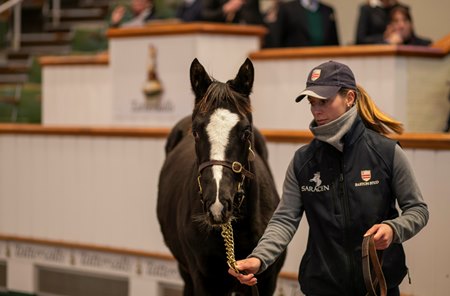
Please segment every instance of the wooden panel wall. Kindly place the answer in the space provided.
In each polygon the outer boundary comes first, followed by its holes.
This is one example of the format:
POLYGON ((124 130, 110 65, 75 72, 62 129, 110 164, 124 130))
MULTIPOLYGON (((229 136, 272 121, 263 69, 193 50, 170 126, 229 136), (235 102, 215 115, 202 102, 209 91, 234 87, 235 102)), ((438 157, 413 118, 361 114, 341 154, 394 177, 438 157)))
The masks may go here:
MULTIPOLYGON (((164 158, 164 138, 143 136, 137 129, 134 134, 100 132, 96 135, 93 131, 80 129, 64 135, 61 130, 46 128, 50 132, 32 133, 17 129, 15 133, 6 128, 0 134, 0 224, 0 234, 38 239, 76 243, 164 254, 169 254, 162 240, 155 213, 158 175, 164 158)), ((450 245, 450 240, 446 234, 450 220, 448 212, 450 205, 447 171, 450 163, 450 150, 444 147, 437 150, 426 148, 410 148, 406 140, 407 154, 414 168, 425 198, 429 205, 431 216, 429 225, 417 237, 405 243, 412 284, 403 283, 401 291, 414 295, 444 295, 450 288, 447 276, 450 257, 446 255, 450 245)), ((294 152, 304 143, 277 139, 274 134, 267 133, 270 163, 280 192, 286 168, 294 152)), ((288 250, 288 259, 282 271, 296 275, 300 258, 304 250, 307 236, 307 223, 305 218, 288 250)), ((416 142, 427 141, 425 136, 423 140, 417 137, 416 142)), ((449 143, 444 135, 441 142, 449 143)), ((439 138, 430 134, 430 139, 439 138)))

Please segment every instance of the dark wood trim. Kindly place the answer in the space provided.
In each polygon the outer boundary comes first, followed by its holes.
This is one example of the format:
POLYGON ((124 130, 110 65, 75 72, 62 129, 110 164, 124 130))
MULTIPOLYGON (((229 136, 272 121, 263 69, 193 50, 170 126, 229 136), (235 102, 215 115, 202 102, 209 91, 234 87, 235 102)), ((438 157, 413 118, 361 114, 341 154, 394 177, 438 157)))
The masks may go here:
POLYGON ((150 128, 128 127, 96 127, 74 126, 47 126, 28 124, 0 124, 0 134, 20 134, 43 135, 79 136, 96 136, 119 137, 139 137, 162 138, 166 138, 171 130, 168 128, 150 128))
MULTIPOLYGON (((402 135, 394 135, 396 134, 389 135, 389 137, 399 142, 403 148, 421 149, 438 150, 450 150, 450 134, 446 133, 406 133, 402 135)), ((309 143, 313 138, 311 132, 307 131, 283 130, 262 130, 263 134, 269 142, 290 143, 309 143)))
MULTIPOLYGON (((74 126, 49 126, 26 124, 0 124, 0 134, 19 134, 42 135, 80 136, 133 137, 158 138, 166 138, 170 132, 170 128, 154 128, 132 127, 96 127, 74 126)), ((450 134, 446 133, 407 133, 403 135, 390 135, 391 138, 399 141, 403 148, 407 148, 437 150, 450 150, 450 134)), ((262 129, 261 131, 269 142, 286 143, 307 143, 311 141, 313 137, 309 131, 301 130, 280 130, 262 129)))
MULTIPOLYGON (((329 46, 325 47, 281 48, 273 49, 266 49, 250 53, 250 58, 254 60, 288 59, 330 57, 374 56, 410 56, 421 57, 440 58, 449 53, 450 47, 450 37, 436 43, 431 47, 380 45, 329 46)), ((245 30, 241 26, 235 25, 191 23, 192 24, 162 25, 155 25, 155 27, 116 29, 110 29, 109 32, 116 37, 141 36, 144 35, 169 35, 193 33, 207 33, 222 34, 245 35, 257 35, 262 36, 266 33, 262 31, 260 26, 245 26, 245 30)), ((39 57, 39 63, 43 66, 74 65, 109 65, 109 55, 107 51, 96 55, 47 56, 39 57)))
POLYGON ((436 58, 442 58, 447 54, 443 49, 431 47, 407 46, 383 45, 352 45, 348 46, 336 46, 314 47, 265 49, 250 53, 250 59, 255 60, 292 59, 311 58, 317 58, 348 57, 386 56, 410 56, 436 58))
POLYGON ((123 38, 141 36, 177 35, 201 33, 202 34, 242 35, 250 36, 251 35, 262 37, 267 33, 267 29, 263 26, 247 25, 226 24, 201 22, 183 23, 165 23, 152 23, 144 27, 132 28, 112 28, 107 31, 107 36, 110 38, 123 38))
POLYGON ((39 62, 41 66, 49 66, 72 65, 109 65, 109 54, 105 52, 106 53, 102 53, 94 55, 83 55, 61 56, 44 56, 39 58, 39 62))
POLYGON ((432 44, 432 47, 437 48, 442 50, 448 54, 450 51, 450 34, 448 34, 441 39, 432 44))

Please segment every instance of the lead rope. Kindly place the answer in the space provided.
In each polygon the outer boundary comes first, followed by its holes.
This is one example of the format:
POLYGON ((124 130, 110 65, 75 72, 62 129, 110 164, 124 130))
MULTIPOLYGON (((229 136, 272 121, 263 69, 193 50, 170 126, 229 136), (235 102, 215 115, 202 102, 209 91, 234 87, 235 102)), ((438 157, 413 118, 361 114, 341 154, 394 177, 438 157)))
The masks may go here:
MULTIPOLYGON (((238 269, 236 265, 236 263, 234 251, 234 240, 233 229, 230 221, 224 224, 221 224, 222 231, 221 232, 222 238, 223 236, 226 252, 227 262, 228 266, 232 269, 237 273, 241 273, 238 269)), ((256 286, 251 286, 252 295, 254 296, 258 296, 259 294, 257 287, 256 286)))
POLYGON ((234 239, 232 226, 230 220, 228 223, 220 225, 222 229, 221 233, 222 237, 223 237, 226 251, 227 262, 228 266, 232 269, 237 273, 240 273, 238 269, 237 269, 235 257, 234 252, 234 239))

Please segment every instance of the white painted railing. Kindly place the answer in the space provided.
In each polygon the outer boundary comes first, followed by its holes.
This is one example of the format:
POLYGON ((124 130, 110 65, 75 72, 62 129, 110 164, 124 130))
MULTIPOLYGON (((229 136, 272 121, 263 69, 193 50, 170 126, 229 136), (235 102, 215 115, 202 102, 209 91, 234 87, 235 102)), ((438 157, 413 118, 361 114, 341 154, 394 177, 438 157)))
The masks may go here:
MULTIPOLYGON (((62 131, 45 132, 48 127, 34 133, 25 132, 18 125, 16 131, 0 132, 0 224, 0 234, 105 246, 110 247, 169 254, 161 236, 156 217, 156 201, 158 176, 164 157, 164 135, 160 133, 155 139, 137 129, 131 135, 121 131, 113 133, 107 131, 92 133, 90 127, 66 134, 62 131)), ((445 234, 449 225, 450 191, 447 174, 450 158, 449 139, 444 139, 447 146, 436 148, 414 148, 405 140, 407 154, 430 209, 430 223, 417 237, 405 243, 412 284, 403 283, 401 291, 416 295, 444 295, 450 288, 446 275, 450 260, 446 254, 450 246, 450 239, 445 234)), ((303 143, 283 141, 269 141, 269 159, 277 186, 280 192, 286 168, 294 152, 303 143)), ((307 237, 307 223, 305 218, 288 249, 288 258, 282 272, 297 273, 300 258, 303 253, 307 237)), ((427 137, 423 134, 423 142, 427 143, 427 137)))

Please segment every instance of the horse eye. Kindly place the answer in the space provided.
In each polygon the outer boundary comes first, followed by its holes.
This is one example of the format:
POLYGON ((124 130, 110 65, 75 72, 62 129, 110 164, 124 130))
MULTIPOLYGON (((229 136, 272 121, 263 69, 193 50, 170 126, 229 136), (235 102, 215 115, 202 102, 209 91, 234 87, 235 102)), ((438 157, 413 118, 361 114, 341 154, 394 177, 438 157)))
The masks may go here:
POLYGON ((195 140, 198 140, 199 139, 199 135, 197 131, 193 130, 192 133, 193 136, 195 140))
POLYGON ((243 134, 242 139, 244 141, 248 140, 250 137, 252 133, 250 129, 246 129, 243 134))

